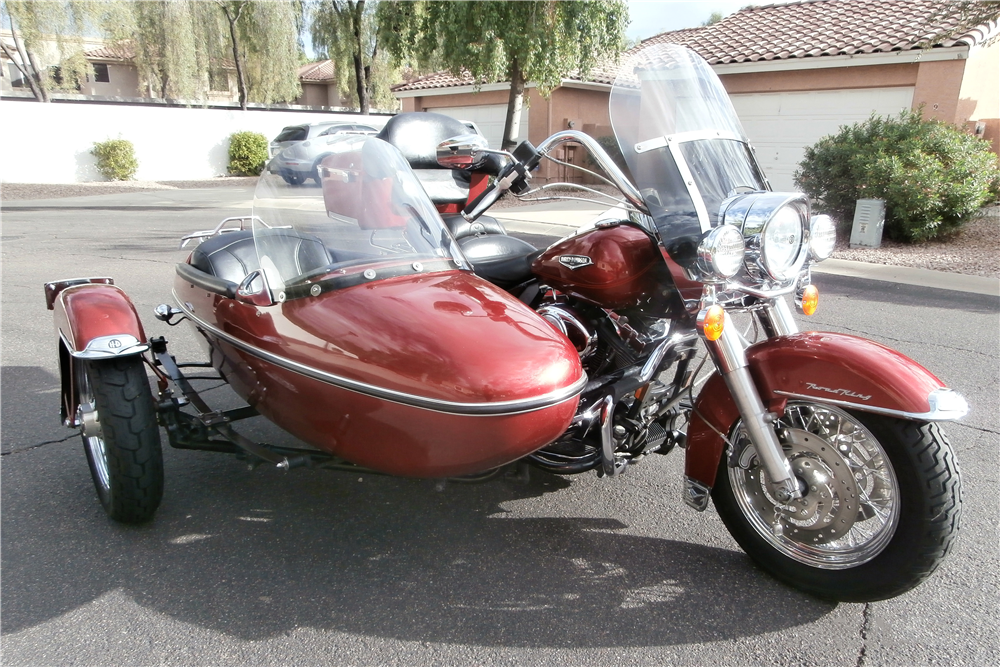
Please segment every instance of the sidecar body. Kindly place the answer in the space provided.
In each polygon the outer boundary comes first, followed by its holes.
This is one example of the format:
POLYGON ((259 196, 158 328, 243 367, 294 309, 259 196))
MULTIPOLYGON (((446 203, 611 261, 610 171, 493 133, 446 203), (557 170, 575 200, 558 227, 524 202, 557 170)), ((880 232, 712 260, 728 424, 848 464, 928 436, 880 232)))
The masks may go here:
POLYGON ((429 478, 479 473, 525 456, 561 436, 574 415, 586 378, 574 346, 526 305, 472 273, 464 256, 398 150, 374 137, 344 137, 319 167, 320 187, 295 187, 268 173, 260 178, 250 228, 209 234, 177 268, 173 292, 178 307, 198 331, 217 370, 250 406, 306 443, 351 462, 385 473, 429 478))

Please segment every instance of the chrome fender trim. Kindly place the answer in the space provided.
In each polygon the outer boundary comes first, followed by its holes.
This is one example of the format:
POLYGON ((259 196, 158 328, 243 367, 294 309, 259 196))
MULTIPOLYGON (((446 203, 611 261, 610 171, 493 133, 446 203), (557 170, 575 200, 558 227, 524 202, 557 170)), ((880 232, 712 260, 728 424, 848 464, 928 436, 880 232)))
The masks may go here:
POLYGON ((849 401, 828 398, 821 396, 800 394, 776 389, 774 393, 785 397, 819 403, 823 403, 850 409, 906 419, 924 421, 953 421, 961 419, 969 413, 969 407, 967 401, 961 394, 949 388, 939 388, 934 390, 928 395, 929 411, 920 413, 901 411, 849 401))
POLYGON ((143 353, 149 349, 149 345, 139 340, 131 334, 122 334, 101 336, 90 340, 83 350, 73 350, 61 331, 60 337, 73 358, 92 360, 112 358, 143 353))
POLYGON ((174 297, 187 318, 199 329, 257 358, 303 376, 350 391, 408 406, 449 414, 473 416, 500 416, 530 412, 554 406, 576 397, 582 392, 588 381, 586 373, 582 374, 580 379, 567 387, 539 396, 521 400, 477 403, 454 402, 420 396, 372 385, 317 369, 262 349, 241 340, 198 318, 188 304, 184 303, 174 291, 174 297))

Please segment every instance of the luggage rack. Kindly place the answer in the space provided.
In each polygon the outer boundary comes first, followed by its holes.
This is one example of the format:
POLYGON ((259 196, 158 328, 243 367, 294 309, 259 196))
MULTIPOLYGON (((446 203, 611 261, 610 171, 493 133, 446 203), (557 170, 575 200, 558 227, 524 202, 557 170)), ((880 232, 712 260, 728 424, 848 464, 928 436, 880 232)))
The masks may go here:
POLYGON ((185 248, 190 241, 196 240, 200 243, 206 239, 211 238, 217 235, 233 232, 244 231, 247 229, 247 223, 258 223, 269 229, 284 229, 291 228, 291 225, 278 226, 274 227, 268 224, 258 216, 236 216, 223 219, 214 229, 197 231, 182 237, 178 250, 185 248), (225 227, 226 223, 239 222, 239 227, 225 227))

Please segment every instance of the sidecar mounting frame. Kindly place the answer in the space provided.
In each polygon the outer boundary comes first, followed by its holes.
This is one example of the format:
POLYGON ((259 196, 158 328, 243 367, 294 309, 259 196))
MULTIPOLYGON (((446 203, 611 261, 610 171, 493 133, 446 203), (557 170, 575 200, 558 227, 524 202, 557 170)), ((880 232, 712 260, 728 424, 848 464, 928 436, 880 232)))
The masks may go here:
POLYGON ((229 453, 248 460, 251 468, 266 462, 284 470, 306 466, 348 470, 355 472, 379 473, 343 460, 320 450, 283 447, 254 442, 233 428, 232 422, 258 416, 257 410, 249 405, 227 410, 212 410, 193 386, 181 369, 188 366, 205 367, 205 364, 179 364, 167 350, 167 340, 161 336, 149 340, 153 359, 150 364, 158 380, 159 396, 156 405, 160 423, 166 430, 171 448, 229 453), (180 409, 188 404, 196 411, 193 415, 180 409), (181 393, 176 396, 171 384, 181 393))

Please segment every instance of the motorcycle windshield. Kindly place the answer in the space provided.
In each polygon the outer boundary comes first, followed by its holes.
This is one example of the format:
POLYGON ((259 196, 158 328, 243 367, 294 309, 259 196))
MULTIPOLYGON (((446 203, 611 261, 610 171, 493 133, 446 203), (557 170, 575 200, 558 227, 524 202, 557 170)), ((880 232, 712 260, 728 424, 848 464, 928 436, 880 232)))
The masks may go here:
POLYGON ((727 93, 716 75, 704 60, 684 47, 672 44, 655 44, 624 57, 610 96, 610 119, 620 149, 665 246, 678 259, 692 254, 702 233, 719 223, 719 205, 728 197, 745 191, 769 189, 749 148, 745 134, 727 93))
POLYGON ((258 183, 253 206, 253 233, 261 272, 273 298, 281 301, 382 279, 458 268, 469 269, 467 261, 406 161, 396 148, 372 136, 345 135, 331 140, 317 166, 318 184, 302 184, 282 173, 272 159, 258 183))

